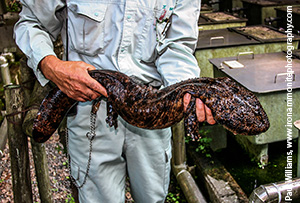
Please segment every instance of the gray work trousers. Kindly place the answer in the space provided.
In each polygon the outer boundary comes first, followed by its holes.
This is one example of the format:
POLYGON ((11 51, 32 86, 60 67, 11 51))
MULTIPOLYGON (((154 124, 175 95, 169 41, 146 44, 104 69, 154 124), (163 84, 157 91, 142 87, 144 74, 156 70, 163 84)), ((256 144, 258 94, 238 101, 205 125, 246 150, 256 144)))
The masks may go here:
MULTIPOLYGON (((102 100, 100 107, 97 113, 96 126, 96 135, 92 143, 91 161, 85 184, 79 190, 79 199, 81 203, 125 203, 125 180, 128 174, 130 181, 131 193, 136 203, 152 203, 159 202, 163 203, 167 194, 169 182, 171 151, 171 132, 170 128, 159 130, 148 130, 135 127, 125 122, 122 118, 118 117, 118 127, 116 130, 108 126, 105 121, 106 115, 106 102, 102 100)), ((77 114, 74 116, 69 116, 67 122, 69 132, 68 143, 70 159, 71 173, 77 184, 81 185, 87 171, 87 165, 90 148, 90 142, 86 136, 90 129, 90 120, 91 102, 79 103, 77 107, 77 114)))

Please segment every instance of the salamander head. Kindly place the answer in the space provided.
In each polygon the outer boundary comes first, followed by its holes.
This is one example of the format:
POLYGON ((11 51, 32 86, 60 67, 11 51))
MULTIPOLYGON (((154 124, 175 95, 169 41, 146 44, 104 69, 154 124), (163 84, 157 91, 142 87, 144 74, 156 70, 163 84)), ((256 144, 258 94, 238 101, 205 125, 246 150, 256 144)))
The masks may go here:
POLYGON ((270 126, 269 120, 267 115, 259 101, 257 97, 251 92, 243 87, 238 85, 230 79, 226 78, 226 80, 222 81, 222 87, 217 87, 219 94, 216 98, 212 98, 208 99, 208 106, 215 110, 213 111, 216 121, 235 134, 250 135, 257 135, 261 133, 266 132, 270 126))

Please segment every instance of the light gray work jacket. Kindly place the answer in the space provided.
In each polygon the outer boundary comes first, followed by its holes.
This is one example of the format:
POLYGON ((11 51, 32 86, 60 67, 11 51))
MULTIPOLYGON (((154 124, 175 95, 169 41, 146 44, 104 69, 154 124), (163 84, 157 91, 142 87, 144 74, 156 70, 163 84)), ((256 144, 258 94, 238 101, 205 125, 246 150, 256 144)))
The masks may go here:
POLYGON ((162 85, 166 86, 182 80, 194 77, 199 77, 200 70, 193 55, 198 35, 197 21, 200 13, 200 0, 64 0, 21 0, 23 6, 19 21, 15 24, 15 38, 18 45, 28 58, 28 64, 34 71, 40 83, 44 86, 48 81, 37 67, 39 63, 46 55, 55 55, 52 43, 61 32, 65 50, 68 49, 68 57, 70 61, 83 61, 92 65, 99 69, 107 69, 120 71, 130 76, 134 76, 144 83, 149 83, 155 86, 162 85))

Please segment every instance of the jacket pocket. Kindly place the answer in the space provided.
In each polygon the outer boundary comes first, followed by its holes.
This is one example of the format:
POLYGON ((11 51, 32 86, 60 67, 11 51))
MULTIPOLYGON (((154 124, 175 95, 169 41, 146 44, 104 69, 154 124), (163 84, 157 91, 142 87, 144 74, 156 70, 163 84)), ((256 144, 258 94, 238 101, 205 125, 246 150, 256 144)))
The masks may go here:
POLYGON ((102 3, 93 3, 89 2, 83 3, 79 3, 72 1, 68 1, 68 24, 69 48, 74 50, 79 53, 91 56, 93 56, 99 53, 103 53, 104 43, 104 19, 107 8, 107 4, 102 3))
POLYGON ((174 8, 172 4, 172 6, 169 6, 163 5, 163 7, 159 9, 157 9, 156 14, 156 36, 158 41, 161 42, 165 39, 166 35, 170 25, 171 25, 171 17, 173 13, 174 8))
POLYGON ((135 36, 140 36, 136 38, 139 40, 136 42, 136 48, 134 54, 135 57, 139 59, 146 64, 150 64, 154 63, 158 55, 156 48, 158 42, 163 39, 162 35, 166 36, 165 35, 165 31, 163 34, 163 28, 167 25, 167 21, 170 17, 173 11, 173 8, 171 2, 167 5, 161 3, 156 3, 155 7, 152 9, 138 8, 137 11, 136 21, 137 23, 135 34, 135 36))
POLYGON ((155 24, 154 11, 150 9, 139 8, 137 9, 136 22, 136 28, 134 32, 135 38, 136 38, 135 45, 135 50, 133 54, 137 59, 139 59, 145 63, 153 63, 157 55, 155 48, 156 48, 156 39, 155 24))

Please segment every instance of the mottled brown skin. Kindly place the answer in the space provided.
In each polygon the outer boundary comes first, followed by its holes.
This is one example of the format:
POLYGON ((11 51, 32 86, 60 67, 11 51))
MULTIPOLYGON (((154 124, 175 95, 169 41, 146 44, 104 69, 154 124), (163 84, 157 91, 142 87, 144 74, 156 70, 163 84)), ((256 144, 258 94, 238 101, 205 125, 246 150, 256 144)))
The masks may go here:
MULTIPOLYGON (((186 80, 164 88, 159 90, 134 82, 131 78, 119 72, 103 70, 90 71, 90 75, 105 87, 108 93, 107 104, 107 117, 106 121, 110 127, 117 127, 117 118, 119 114, 126 121, 132 125, 142 128, 151 129, 160 129, 172 126, 184 118, 186 134, 194 139, 200 139, 195 103, 196 98, 200 98, 211 110, 216 122, 222 125, 227 129, 235 134, 252 135, 256 135, 266 131, 269 127, 268 117, 254 94, 242 87, 238 85, 229 78, 198 78, 186 80), (190 93, 192 98, 186 112, 184 112, 183 97, 186 93, 190 93)), ((68 97, 58 89, 53 89, 43 101, 33 126, 33 137, 36 142, 45 142, 53 134, 68 111, 76 102, 68 97)))

